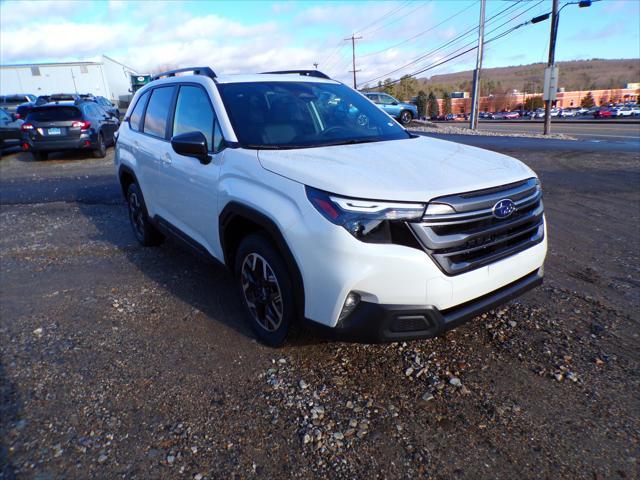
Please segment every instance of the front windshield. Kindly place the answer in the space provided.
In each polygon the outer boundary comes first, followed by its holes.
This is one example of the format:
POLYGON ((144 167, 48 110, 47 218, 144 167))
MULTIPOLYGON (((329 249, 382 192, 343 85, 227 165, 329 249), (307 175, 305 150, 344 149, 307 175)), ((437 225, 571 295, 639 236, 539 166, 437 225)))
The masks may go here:
POLYGON ((389 116, 356 92, 341 84, 285 81, 287 82, 255 82, 220 84, 218 87, 239 142, 246 148, 298 148, 403 139, 411 138, 409 134, 389 116))

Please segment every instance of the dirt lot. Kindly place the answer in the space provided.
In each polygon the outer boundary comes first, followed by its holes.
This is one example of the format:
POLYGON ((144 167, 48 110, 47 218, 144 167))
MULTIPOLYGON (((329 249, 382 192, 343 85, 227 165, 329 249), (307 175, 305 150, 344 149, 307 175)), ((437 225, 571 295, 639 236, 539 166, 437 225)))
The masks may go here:
POLYGON ((202 262, 171 243, 150 250, 139 247, 132 236, 110 161, 76 158, 36 163, 21 153, 0 159, 0 478, 462 478, 485 479, 541 478, 594 479, 638 478, 640 459, 640 279, 640 153, 552 152, 540 149, 513 153, 539 172, 544 186, 550 243, 545 286, 438 339, 401 344, 368 345, 334 342, 307 330, 279 351, 257 344, 243 323, 240 307, 225 270, 202 262))

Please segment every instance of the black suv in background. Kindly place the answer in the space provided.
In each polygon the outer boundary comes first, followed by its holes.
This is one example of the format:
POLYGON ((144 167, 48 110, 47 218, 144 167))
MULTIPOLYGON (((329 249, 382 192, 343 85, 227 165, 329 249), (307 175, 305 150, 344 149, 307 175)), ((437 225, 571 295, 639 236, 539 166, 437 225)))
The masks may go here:
POLYGON ((120 122, 94 101, 75 100, 77 101, 62 101, 34 107, 27 116, 22 127, 22 144, 24 151, 31 151, 36 160, 46 159, 49 152, 80 149, 91 150, 94 158, 105 158, 107 145, 115 143, 115 134, 120 122))
POLYGON ((22 121, 17 119, 15 115, 8 112, 4 109, 0 108, 0 150, 5 146, 12 142, 18 143, 21 138, 21 127, 22 121))
POLYGON ((35 102, 37 96, 30 94, 13 94, 11 95, 0 96, 0 108, 4 108, 10 113, 15 113, 18 105, 29 102, 35 102))
POLYGON ((94 99, 99 105, 109 113, 113 115, 120 120, 120 114, 119 110, 116 105, 115 105, 110 101, 106 98, 102 96, 98 96, 94 99))

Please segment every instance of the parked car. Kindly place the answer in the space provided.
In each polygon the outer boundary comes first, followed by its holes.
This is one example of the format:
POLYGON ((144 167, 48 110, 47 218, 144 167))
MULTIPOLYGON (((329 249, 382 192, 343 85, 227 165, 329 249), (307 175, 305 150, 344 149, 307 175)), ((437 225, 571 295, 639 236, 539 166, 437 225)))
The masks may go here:
POLYGON ((624 107, 618 107, 611 109, 611 116, 614 117, 628 117, 633 116, 633 112, 632 108, 627 106, 622 106, 624 107))
POLYGON ((120 119, 120 112, 116 105, 115 105, 110 101, 106 98, 102 96, 98 96, 94 99, 99 105, 109 113, 119 119, 120 119))
POLYGON ((115 143, 115 134, 119 125, 118 120, 109 114, 93 101, 79 101, 63 101, 50 103, 35 107, 30 112, 21 128, 22 132, 23 149, 31 152, 36 160, 46 159, 49 152, 77 149, 91 150, 95 158, 103 158, 106 154, 107 145, 115 143))
POLYGON ((36 96, 31 94, 14 94, 8 95, 0 96, 0 108, 4 108, 6 110, 10 113, 15 113, 17 106, 24 103, 28 102, 32 102, 36 100, 36 96))
POLYGON ((636 106, 631 106, 631 112, 632 116, 640 116, 640 106, 634 105, 636 106))
POLYGON ((559 117, 564 118, 574 117, 577 115, 577 111, 573 109, 560 109, 558 115, 559 117))
POLYGON ((516 119, 520 118, 520 114, 516 111, 512 111, 514 112, 504 112, 503 117, 505 119, 516 119))
POLYGON ((386 113, 395 118, 404 125, 409 124, 411 120, 418 117, 417 106, 409 103, 404 103, 385 93, 381 92, 369 92, 364 94, 368 98, 386 113))
POLYGON ((24 103, 17 106, 15 113, 17 118, 23 119, 27 116, 31 109, 35 106, 42 105, 49 102, 50 96, 46 95, 41 95, 36 98, 35 101, 24 103))
POLYGON ((611 118, 612 116, 612 109, 608 108, 599 108, 598 110, 594 111, 593 116, 595 118, 611 118))
POLYGON ((115 154, 115 169, 127 202, 133 234, 143 246, 157 245, 165 235, 180 239, 184 244, 226 265, 233 273, 248 322, 258 338, 269 345, 282 345, 293 324, 304 319, 366 341, 395 341, 435 336, 541 283, 547 244, 540 183, 533 171, 519 161, 501 154, 437 139, 413 135, 353 89, 315 70, 219 77, 209 68, 201 67, 184 76, 188 68, 160 74, 136 93, 120 127, 115 154))
POLYGON ((15 117, 15 114, 11 114, 5 109, 0 109, 0 149, 4 148, 4 147, 13 143, 19 144, 21 136, 21 126, 23 122, 15 117))
POLYGON ((589 109, 588 109, 584 107, 581 107, 575 110, 578 115, 582 115, 587 114, 589 113, 589 109))

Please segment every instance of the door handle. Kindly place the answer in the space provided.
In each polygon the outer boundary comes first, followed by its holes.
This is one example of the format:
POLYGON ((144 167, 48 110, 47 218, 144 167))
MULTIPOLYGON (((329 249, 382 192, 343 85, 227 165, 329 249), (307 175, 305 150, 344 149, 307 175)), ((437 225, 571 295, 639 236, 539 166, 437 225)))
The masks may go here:
POLYGON ((173 162, 172 161, 170 154, 167 152, 166 151, 162 157, 162 161, 165 165, 169 165, 173 162))

